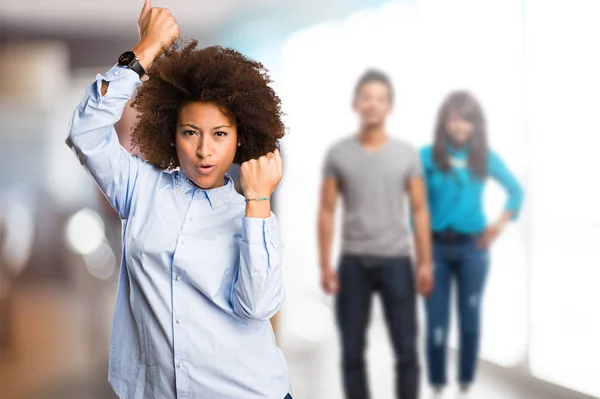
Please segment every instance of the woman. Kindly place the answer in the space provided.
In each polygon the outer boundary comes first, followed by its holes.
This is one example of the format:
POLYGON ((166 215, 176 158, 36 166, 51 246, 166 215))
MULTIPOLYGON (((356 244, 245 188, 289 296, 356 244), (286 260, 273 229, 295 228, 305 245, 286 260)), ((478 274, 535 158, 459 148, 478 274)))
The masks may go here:
POLYGON ((517 218, 523 199, 523 192, 520 185, 498 154, 488 148, 485 117, 477 100, 468 92, 454 92, 447 97, 439 112, 433 145, 422 149, 421 154, 426 180, 434 243, 435 289, 426 302, 427 320, 427 353, 429 380, 436 391, 440 392, 446 383, 446 348, 449 321, 450 287, 451 280, 456 281, 460 331, 459 382, 462 392, 467 393, 474 379, 479 345, 481 301, 489 264, 489 247, 501 233, 509 221, 517 218), (488 224, 484 215, 483 196, 485 185, 489 178, 497 180, 506 190, 508 197, 503 213, 495 222, 488 224))
POLYGON ((276 345, 269 319, 276 313, 284 297, 281 270, 283 248, 276 219, 270 209, 269 199, 281 177, 283 165, 276 146, 284 133, 279 99, 269 86, 270 80, 262 65, 234 51, 217 47, 197 49, 195 40, 185 45, 173 45, 179 34, 177 23, 168 10, 153 7, 146 1, 139 20, 140 38, 132 53, 124 52, 116 66, 90 86, 74 114, 68 142, 123 220, 123 253, 110 347, 109 381, 120 398, 213 398, 226 399, 291 398, 286 362, 276 345), (133 141, 146 160, 130 155, 119 143, 113 127, 139 85, 133 105, 140 116, 133 133, 133 141), (241 182, 246 199, 237 193, 226 171, 234 163, 241 164, 241 182), (146 70, 149 78, 141 83, 146 70))

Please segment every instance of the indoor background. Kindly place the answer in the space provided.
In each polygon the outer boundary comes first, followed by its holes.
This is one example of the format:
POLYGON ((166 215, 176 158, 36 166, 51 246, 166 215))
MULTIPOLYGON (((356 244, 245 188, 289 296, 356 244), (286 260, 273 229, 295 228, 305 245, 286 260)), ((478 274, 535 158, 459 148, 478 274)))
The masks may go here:
MULTIPOLYGON (((319 286, 316 228, 322 162, 328 147, 356 131, 357 121, 350 108, 355 81, 366 68, 375 67, 390 74, 396 89, 395 108, 388 132, 419 147, 431 142, 437 109, 447 93, 455 89, 470 89, 481 101, 488 118, 490 145, 500 153, 525 186, 527 204, 520 218, 494 246, 484 308, 481 376, 474 393, 476 398, 600 398, 600 288, 600 186, 596 175, 600 167, 600 55, 598 51, 600 4, 597 0, 218 0, 155 0, 154 5, 170 8, 180 24, 182 36, 197 38, 202 45, 220 44, 233 47, 265 63, 283 102, 288 132, 281 145, 286 167, 275 204, 286 245, 284 266, 288 297, 275 323, 278 341, 288 360, 296 399, 341 399, 338 345, 331 298, 324 295, 319 286)), ((118 273, 120 222, 64 143, 72 113, 90 82, 114 65, 118 56, 135 45, 141 0, 68 1, 8 0, 0 1, 0 398, 114 399, 107 382, 108 341, 118 273)), ((393 356, 378 304, 369 335, 370 376, 374 399, 393 399, 393 356)), ((493 184, 486 192, 486 211, 494 218, 503 206, 504 193, 493 184)), ((129 109, 116 128, 125 147, 135 115, 129 109)))

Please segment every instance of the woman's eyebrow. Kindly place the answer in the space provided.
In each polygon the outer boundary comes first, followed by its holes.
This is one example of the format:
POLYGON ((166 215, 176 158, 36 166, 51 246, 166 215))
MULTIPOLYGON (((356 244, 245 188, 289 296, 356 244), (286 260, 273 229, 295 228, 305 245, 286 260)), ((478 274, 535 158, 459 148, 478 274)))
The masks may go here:
POLYGON ((214 127, 213 130, 224 128, 232 128, 232 126, 228 125, 219 125, 221 126, 214 127))
POLYGON ((200 128, 192 124, 188 123, 185 124, 180 125, 180 127, 182 127, 186 126, 191 127, 197 130, 201 130, 200 128))

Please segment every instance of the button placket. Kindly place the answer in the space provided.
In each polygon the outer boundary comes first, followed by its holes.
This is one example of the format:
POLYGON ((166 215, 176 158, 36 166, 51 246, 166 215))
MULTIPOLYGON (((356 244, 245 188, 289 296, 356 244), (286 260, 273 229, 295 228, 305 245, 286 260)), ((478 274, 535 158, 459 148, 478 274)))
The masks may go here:
MULTIPOLYGON (((173 301, 172 318, 174 339, 173 344, 173 360, 175 363, 175 382, 177 395, 187 395, 187 391, 189 383, 188 379, 189 377, 186 371, 187 343, 188 338, 185 331, 178 326, 181 324, 182 317, 185 317, 187 310, 185 298, 179 295, 182 289, 178 284, 173 287, 173 301)), ((175 277, 176 282, 180 280, 180 276, 178 273, 175 277)))
POLYGON ((177 266, 181 267, 180 262, 185 259, 190 249, 188 248, 193 242, 193 238, 194 231, 190 222, 194 220, 198 219, 195 209, 194 200, 195 194, 189 181, 184 180, 180 173, 176 176, 175 183, 179 194, 184 197, 187 205, 187 209, 183 216, 182 222, 182 226, 177 237, 174 258, 174 263, 175 271, 173 285, 173 306, 171 320, 174 337, 173 360, 175 365, 176 383, 176 391, 179 398, 179 395, 187 397, 189 384, 189 375, 187 368, 186 360, 188 355, 189 338, 184 321, 186 320, 187 310, 185 299, 182 295, 186 289, 184 286, 185 282, 182 278, 184 270, 178 269, 177 266))

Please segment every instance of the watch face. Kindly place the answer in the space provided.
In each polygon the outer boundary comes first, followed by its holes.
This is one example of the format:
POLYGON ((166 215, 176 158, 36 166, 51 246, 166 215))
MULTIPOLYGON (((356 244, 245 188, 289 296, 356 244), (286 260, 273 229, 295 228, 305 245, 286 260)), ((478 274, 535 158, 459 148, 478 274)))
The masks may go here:
POLYGON ((127 51, 120 56, 118 60, 118 64, 122 66, 126 66, 130 64, 135 58, 135 54, 131 51, 127 51))

